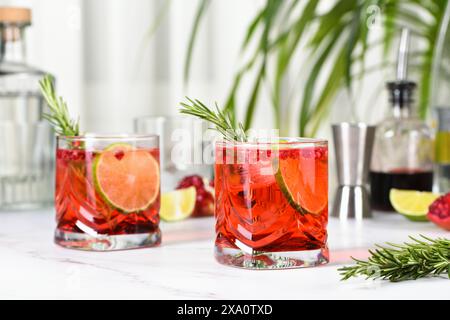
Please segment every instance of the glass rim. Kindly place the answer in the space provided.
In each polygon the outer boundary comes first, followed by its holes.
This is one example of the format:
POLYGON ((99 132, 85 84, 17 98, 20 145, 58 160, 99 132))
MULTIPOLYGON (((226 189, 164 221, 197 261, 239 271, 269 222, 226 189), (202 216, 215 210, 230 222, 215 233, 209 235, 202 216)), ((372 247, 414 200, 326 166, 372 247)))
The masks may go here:
POLYGON ((215 146, 218 147, 236 146, 241 147, 256 147, 278 145, 290 146, 303 145, 309 145, 328 144, 328 139, 317 138, 295 137, 272 137, 270 138, 261 138, 261 140, 245 142, 234 141, 220 140, 215 142, 215 146))
POLYGON ((160 135, 154 134, 102 134, 88 133, 81 135, 75 136, 71 136, 57 135, 57 140, 78 141, 85 141, 89 140, 106 141, 110 140, 121 141, 133 141, 154 140, 158 140, 160 135))

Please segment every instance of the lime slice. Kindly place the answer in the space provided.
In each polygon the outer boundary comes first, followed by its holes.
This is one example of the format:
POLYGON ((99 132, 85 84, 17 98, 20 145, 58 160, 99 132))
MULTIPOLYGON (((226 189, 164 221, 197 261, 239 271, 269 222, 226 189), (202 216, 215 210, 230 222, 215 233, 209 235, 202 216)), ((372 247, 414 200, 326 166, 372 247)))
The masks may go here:
POLYGON ((93 172, 95 185, 96 189, 105 201, 110 205, 126 213, 141 211, 146 209, 158 198, 160 187, 160 181, 159 166, 158 162, 149 150, 135 149, 132 145, 121 143, 110 145, 95 158, 93 166, 93 172))
POLYGON ((190 216, 193 212, 195 207, 196 199, 196 189, 194 185, 190 187, 162 194, 161 199, 160 217, 166 221, 177 221, 182 220, 190 216))
POLYGON ((428 209, 432 202, 438 198, 440 194, 436 194, 429 192, 423 192, 411 190, 407 190, 391 189, 389 195, 391 204, 397 212, 403 215, 409 219, 413 221, 426 221, 428 220, 426 216, 428 211, 428 209))
POLYGON ((278 160, 278 168, 275 177, 280 189, 292 207, 301 214, 319 214, 328 204, 328 166, 326 161, 321 161, 309 158, 305 158, 301 156, 297 156, 278 160))

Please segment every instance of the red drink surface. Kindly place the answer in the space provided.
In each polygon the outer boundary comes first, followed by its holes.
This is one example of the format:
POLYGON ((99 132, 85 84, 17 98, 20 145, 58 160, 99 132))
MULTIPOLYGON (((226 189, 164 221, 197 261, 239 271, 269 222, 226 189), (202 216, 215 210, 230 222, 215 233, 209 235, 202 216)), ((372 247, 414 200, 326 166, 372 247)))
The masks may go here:
MULTIPOLYGON (((58 149, 56 157, 56 180, 55 203, 57 228, 63 232, 84 233, 94 232, 107 235, 124 235, 155 232, 158 228, 159 216, 160 196, 146 209, 142 211, 125 213, 118 210, 107 203, 96 189, 94 182, 93 171, 94 160, 101 152, 93 151, 58 149)), ((148 149, 149 153, 159 162, 159 149, 148 149)))
POLYGON ((327 234, 326 229, 328 218, 328 152, 326 146, 308 147, 280 150, 278 156, 270 150, 253 149, 233 150, 229 147, 217 146, 216 151, 215 180, 216 204, 216 245, 225 248, 242 248, 242 244, 254 250, 270 252, 314 250, 326 247, 327 234), (277 171, 273 165, 274 161, 285 161, 283 165, 288 166, 289 179, 299 186, 298 191, 294 190, 296 197, 303 197, 303 203, 312 208, 322 208, 319 212, 302 214, 292 206, 281 189, 275 175, 277 171), (235 161, 237 153, 244 163, 235 161), (227 154, 230 150, 234 152, 234 159, 227 154), (254 161, 247 162, 248 158, 254 161), (318 200, 323 203, 318 205, 318 200))

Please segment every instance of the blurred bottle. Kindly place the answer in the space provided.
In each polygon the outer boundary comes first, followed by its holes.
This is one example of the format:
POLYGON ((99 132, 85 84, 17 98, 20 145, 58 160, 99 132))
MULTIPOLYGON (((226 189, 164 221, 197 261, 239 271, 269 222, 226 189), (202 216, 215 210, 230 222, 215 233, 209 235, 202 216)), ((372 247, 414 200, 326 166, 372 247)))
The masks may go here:
POLYGON ((25 8, 5 7, 0 7, 0 168, 0 209, 20 209, 41 207, 50 204, 53 197, 53 134, 51 128, 42 118, 45 103, 40 93, 38 81, 45 73, 26 64, 25 28, 31 24, 31 11, 25 8))
POLYGON ((194 175, 198 175, 209 180, 212 174, 213 169, 211 164, 205 164, 203 158, 207 148, 208 142, 205 138, 208 126, 206 122, 192 117, 181 115, 175 116, 156 116, 140 117, 135 120, 135 132, 141 134, 155 134, 160 136, 160 153, 162 188, 162 192, 169 192, 174 190, 184 178, 194 175))
POLYGON ((450 189, 450 107, 436 107, 437 122, 438 124, 436 136, 435 147, 435 173, 437 192, 444 193, 448 192, 450 189))
MULTIPOLYGON (((450 103, 450 78, 448 72, 450 64, 450 25, 448 24, 441 28, 438 40, 435 44, 435 57, 433 60, 431 79, 430 97, 433 110, 434 120, 433 127, 436 127, 435 156, 435 176, 434 191, 441 193, 445 193, 450 191, 450 103)), ((450 14, 450 6, 447 6, 444 15, 447 16, 450 14)))
POLYGON ((401 37, 396 81, 387 83, 387 87, 390 93, 390 100, 392 107, 388 117, 381 122, 377 127, 371 164, 370 176, 372 209, 386 211, 393 211, 389 198, 390 188, 431 191, 433 186, 433 139, 431 129, 417 117, 413 106, 416 83, 407 80, 407 62, 409 46, 409 31, 404 29, 401 37))

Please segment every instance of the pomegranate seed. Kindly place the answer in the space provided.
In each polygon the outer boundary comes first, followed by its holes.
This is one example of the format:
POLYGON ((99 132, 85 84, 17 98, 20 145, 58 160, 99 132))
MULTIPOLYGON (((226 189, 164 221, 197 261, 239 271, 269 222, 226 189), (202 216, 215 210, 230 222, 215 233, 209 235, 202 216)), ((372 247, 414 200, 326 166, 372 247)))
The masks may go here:
POLYGON ((188 176, 182 179, 178 185, 176 189, 182 189, 187 188, 193 186, 196 188, 197 195, 196 199, 196 203, 192 217, 201 216, 206 216, 214 214, 214 198, 212 194, 207 190, 205 188, 204 182, 202 177, 198 175, 191 175, 193 176, 188 176))
POLYGON ((116 152, 115 153, 114 155, 116 159, 120 161, 124 156, 124 151, 121 150, 116 152))
POLYGON ((429 210, 427 215, 429 219, 437 225, 447 230, 450 230, 450 193, 442 196, 437 199, 430 205, 429 210))

